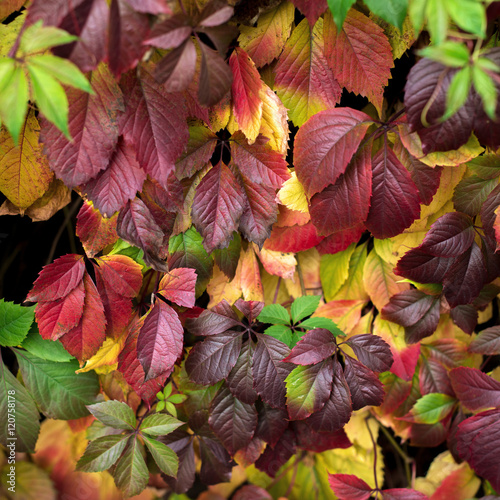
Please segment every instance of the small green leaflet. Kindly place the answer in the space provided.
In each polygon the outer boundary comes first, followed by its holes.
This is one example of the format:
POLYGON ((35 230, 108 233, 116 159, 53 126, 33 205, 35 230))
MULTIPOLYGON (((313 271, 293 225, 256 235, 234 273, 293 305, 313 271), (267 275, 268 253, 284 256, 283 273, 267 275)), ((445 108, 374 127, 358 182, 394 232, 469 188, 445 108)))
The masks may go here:
POLYGON ((175 452, 165 444, 145 436, 142 436, 147 447, 161 471, 165 473, 166 475, 176 477, 178 469, 179 461, 175 452))
POLYGON ((149 472, 144 457, 144 448, 136 436, 129 437, 129 443, 124 453, 118 461, 114 472, 114 476, 116 484, 123 492, 126 497, 135 496, 142 492, 145 488, 149 479, 149 472))
POLYGON ((410 420, 416 423, 429 424, 434 424, 442 420, 451 412, 457 401, 455 398, 445 394, 435 393, 430 393, 417 400, 410 413, 414 417, 410 420))
POLYGON ((47 27, 43 27, 43 23, 41 20, 25 29, 20 40, 19 51, 25 55, 43 51, 51 47, 66 44, 78 40, 78 37, 71 35, 65 31, 52 26, 47 27))
POLYGON ((298 336, 295 340, 291 329, 284 325, 273 325, 265 330, 264 333, 271 336, 280 341, 288 345, 292 349, 298 340, 298 336))
POLYGON ((169 415, 163 414, 153 414, 146 417, 141 424, 140 431, 147 434, 151 436, 159 436, 168 434, 172 432, 176 429, 184 424, 184 423, 169 415))
POLYGON ((0 299, 0 345, 5 346, 15 346, 20 345, 27 335, 34 319, 34 310, 35 306, 27 307, 22 307, 21 305, 10 302, 5 302, 4 299, 0 299))
POLYGON ((321 297, 317 295, 310 296, 303 296, 298 298, 292 303, 291 308, 291 313, 292 319, 295 324, 301 320, 312 314, 317 308, 319 304, 321 297))
POLYGON ((310 330, 317 328, 321 328, 329 330, 334 336, 343 335, 345 334, 338 327, 332 319, 321 317, 311 317, 302 322, 298 325, 300 328, 304 328, 310 330))
POLYGON ((55 341, 43 339, 39 333, 36 325, 33 325, 28 334, 22 343, 22 347, 27 351, 36 356, 43 359, 55 362, 65 362, 74 359, 64 348, 59 340, 55 341))
POLYGON ((257 318, 260 321, 264 323, 283 325, 290 325, 290 316, 287 310, 282 306, 278 304, 271 304, 264 307, 261 312, 257 318))
POLYGON ((347 13, 356 0, 328 0, 328 5, 331 12, 336 25, 339 31, 341 30, 344 21, 347 13))
POLYGON ((408 6, 408 0, 364 0, 364 2, 372 12, 386 21, 391 24, 402 30, 404 19, 405 19, 408 6))
POLYGON ((134 430, 138 424, 134 413, 130 407, 126 403, 114 400, 104 402, 90 405, 86 408, 101 422, 106 425, 117 429, 130 430, 134 430))
POLYGON ((100 472, 109 469, 118 459, 125 448, 129 435, 112 435, 110 436, 104 436, 89 442, 88 446, 83 455, 78 462, 76 466, 76 470, 86 472, 100 472))

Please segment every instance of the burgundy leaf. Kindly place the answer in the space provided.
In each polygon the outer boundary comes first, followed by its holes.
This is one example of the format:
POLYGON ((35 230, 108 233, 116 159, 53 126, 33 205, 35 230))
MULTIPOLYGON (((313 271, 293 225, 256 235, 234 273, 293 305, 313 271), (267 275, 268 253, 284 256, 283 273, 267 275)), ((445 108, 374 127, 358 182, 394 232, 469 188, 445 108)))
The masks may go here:
POLYGON ((211 411, 209 419, 210 426, 214 433, 221 441, 230 454, 234 455, 238 450, 247 446, 254 434, 257 424, 257 412, 254 405, 244 403, 235 398, 228 388, 223 387, 217 393, 211 404, 211 411))
POLYGON ((451 212, 444 215, 432 224, 423 241, 419 248, 422 251, 438 257, 458 257, 469 249, 474 240, 475 233, 472 219, 467 215, 457 212, 451 212))
POLYGON ((89 181, 82 188, 82 193, 86 194, 87 198, 91 200, 96 208, 106 217, 110 216, 121 209, 128 201, 134 199, 137 192, 141 190, 147 174, 141 169, 135 158, 135 151, 128 145, 123 140, 119 140, 115 150, 111 157, 110 163, 107 169, 99 173, 96 178, 89 181))
POLYGON ((208 485, 224 482, 229 482, 231 477, 231 472, 233 465, 230 457, 224 447, 219 442, 209 438, 200 438, 200 452, 202 461, 200 473, 200 478, 203 484, 208 485))
POLYGON ((498 185, 488 196, 481 209, 480 213, 482 224, 487 240, 494 249, 497 245, 497 244, 494 226, 496 218, 495 211, 500 204, 500 185, 498 185))
POLYGON ((299 365, 312 365, 320 362, 334 354, 337 348, 334 335, 329 330, 318 328, 306 333, 296 345, 288 356, 283 360, 299 365))
POLYGON ((319 453, 336 448, 346 449, 353 446, 343 428, 331 433, 319 433, 316 428, 308 423, 308 419, 305 420, 293 422, 292 426, 296 434, 297 446, 308 451, 319 453))
POLYGON ((154 15, 163 14, 172 14, 172 10, 167 1, 163 0, 126 0, 129 4, 135 11, 145 13, 156 14, 154 15))
POLYGON ((324 13, 327 8, 327 4, 326 0, 317 0, 313 2, 306 0, 292 0, 292 2, 304 15, 308 20, 310 25, 313 26, 321 15, 324 13))
POLYGON ((243 345, 237 361, 227 378, 227 384, 232 394, 245 404, 254 404, 258 396, 253 386, 252 363, 252 358, 254 353, 255 347, 253 343, 248 342, 243 345))
POLYGON ((287 411, 285 409, 273 408, 264 402, 259 409, 259 413, 258 424, 255 436, 265 441, 273 448, 274 448, 281 437, 284 431, 288 428, 289 424, 287 411))
POLYGON ((245 485, 239 489, 235 492, 233 496, 233 500, 272 500, 272 497, 268 491, 258 486, 254 485, 245 485))
POLYGON ((269 475, 271 477, 275 477, 280 468, 296 453, 296 445, 294 433, 290 429, 286 429, 277 443, 273 448, 269 444, 263 453, 255 463, 255 467, 269 475))
POLYGON ((440 363, 432 358, 430 359, 423 357, 421 362, 419 374, 419 385, 421 394, 424 395, 432 393, 440 393, 455 397, 455 393, 452 387, 447 369, 440 363))
POLYGON ((497 178, 491 179, 484 179, 476 175, 472 175, 463 179, 462 179, 455 189, 453 196, 453 201, 455 209, 472 217, 478 215, 482 207, 489 195, 497 185, 497 178))
POLYGON ((427 500, 430 498, 425 494, 416 490, 408 488, 395 488, 391 489, 387 489, 382 491, 382 496, 383 500, 427 500))
POLYGON ((264 307, 264 302, 258 301, 246 301, 242 299, 238 299, 234 304, 237 309, 247 318, 249 323, 252 323, 258 316, 264 307))
POLYGON ((470 304, 479 294, 483 286, 486 276, 485 260, 482 252, 479 246, 474 242, 472 246, 464 253, 458 257, 448 271, 443 281, 443 289, 444 295, 452 308, 461 305, 470 304))
POLYGON ((284 381, 293 368, 292 364, 283 362, 283 359, 290 353, 290 349, 283 343, 268 335, 258 334, 258 341, 253 360, 252 371, 254 379, 254 388, 264 401, 275 408, 285 408, 285 385, 284 381))
POLYGON ((72 139, 70 142, 57 127, 46 120, 42 121, 40 136, 45 146, 44 150, 49 159, 51 167, 59 178, 69 187, 80 185, 89 181, 107 167, 118 140, 119 133, 118 126, 119 119, 124 110, 122 94, 113 77, 105 65, 101 64, 92 74, 90 80, 94 93, 92 95, 79 89, 71 88, 66 89, 69 106, 68 125, 72 139))
POLYGON ((349 338, 346 342, 352 349, 360 362, 375 372, 380 372, 389 371, 393 362, 393 358, 389 344, 376 335, 370 334, 364 334, 360 335, 355 335, 349 338))
POLYGON ((433 448, 446 441, 447 431, 441 422, 433 424, 412 424, 410 428, 410 445, 418 447, 426 447, 433 448))
POLYGON ((373 179, 372 196, 370 210, 366 222, 366 226, 376 238, 382 239, 394 236, 402 232, 412 224, 414 220, 418 218, 420 213, 420 199, 417 188, 408 171, 401 163, 392 150, 387 145, 387 139, 385 139, 383 148, 376 153, 372 160, 373 179))
POLYGON ((500 326, 493 326, 482 331, 475 337, 473 341, 469 344, 468 351, 473 353, 477 353, 485 355, 493 355, 500 354, 500 326))
POLYGON ((371 495, 372 489, 366 482, 354 475, 348 474, 328 474, 328 478, 330 486, 335 494, 341 500, 367 500, 371 495))
POLYGON ((181 356, 183 348, 183 328, 175 310, 161 300, 157 300, 148 316, 146 318, 138 336, 137 345, 137 355, 146 375, 146 381, 171 372, 177 359, 181 356))
POLYGON ((218 162, 203 178, 197 188, 192 207, 192 216, 194 225, 203 237, 203 244, 208 254, 216 248, 223 248, 228 245, 233 233, 237 228, 245 207, 245 199, 243 191, 238 181, 231 170, 222 162, 218 162))
POLYGON ((500 383, 479 370, 474 368, 461 367, 450 370, 450 380, 457 397, 464 406, 471 411, 475 411, 492 407, 496 407, 500 406, 500 383))
POLYGON ((169 273, 165 274, 158 286, 158 293, 164 297, 180 306, 189 307, 194 307, 195 303, 195 296, 196 274, 195 269, 185 268, 177 268, 169 271, 169 273))
POLYGON ((210 336, 202 342, 197 343, 190 352, 185 363, 186 370, 190 378, 196 383, 206 385, 212 385, 221 380, 227 377, 229 373, 238 360, 242 342, 241 338, 242 332, 233 332, 229 331, 225 333, 210 336))
POLYGON ((473 305, 460 305, 450 310, 450 316, 454 323, 466 333, 470 335, 472 334, 477 324, 478 320, 478 312, 473 305))
POLYGON ((180 494, 184 493, 190 489, 195 479, 195 459, 192 435, 182 430, 177 429, 166 436, 162 436, 157 439, 170 447, 176 454, 179 460, 179 465, 176 479, 170 476, 162 475, 163 478, 174 492, 180 494))
POLYGON ((148 38, 144 43, 163 49, 173 49, 178 47, 184 43, 191 34, 193 29, 189 23, 190 19, 183 14, 176 14, 169 17, 154 26, 148 38))
POLYGON ((201 49, 202 56, 201 63, 201 69, 198 94, 200 104, 208 106, 214 105, 221 100, 230 89, 233 76, 231 70, 218 53, 201 42, 199 45, 201 49))
POLYGON ((352 401, 354 411, 362 408, 366 406, 378 406, 382 404, 384 397, 384 391, 383 386, 374 372, 370 370, 361 363, 349 356, 345 354, 345 378, 350 390, 352 401))
POLYGON ((408 279, 421 283, 441 283, 452 265, 455 261, 453 258, 435 257, 421 250, 417 247, 409 251, 400 259, 394 272, 399 275, 403 276, 408 279))
POLYGON ((315 245, 320 255, 329 254, 333 254, 344 250, 352 243, 358 242, 365 229, 364 224, 360 224, 354 228, 340 231, 333 233, 325 238, 317 245, 315 245))
POLYGON ((205 310, 196 318, 186 320, 186 328, 191 334, 205 336, 210 335, 214 335, 225 332, 227 330, 233 327, 241 324, 236 314, 228 303, 224 299, 211 310, 205 310))
POLYGON ((179 93, 171 94, 155 81, 150 72, 150 66, 143 66, 139 80, 134 72, 130 72, 122 78, 121 83, 125 98, 126 110, 122 127, 122 133, 127 141, 135 146, 138 162, 146 172, 168 190, 168 181, 170 174, 174 172, 175 162, 183 151, 189 136, 188 127, 186 121, 186 109, 179 93))
POLYGON ((393 296, 388 304, 382 310, 382 317, 387 320, 394 322, 402 326, 407 327, 414 325, 422 319, 434 306, 437 298, 414 289, 398 293, 393 296))
POLYGON ((438 297, 433 300, 432 306, 429 309, 419 321, 413 325, 405 327, 405 340, 407 344, 411 344, 416 343, 428 336, 432 335, 438 326, 440 315, 440 301, 438 297))
POLYGON ((200 14, 199 19, 198 25, 205 27, 213 27, 218 26, 225 23, 230 20, 234 13, 234 9, 230 6, 222 2, 216 1, 212 1, 207 3, 200 14))

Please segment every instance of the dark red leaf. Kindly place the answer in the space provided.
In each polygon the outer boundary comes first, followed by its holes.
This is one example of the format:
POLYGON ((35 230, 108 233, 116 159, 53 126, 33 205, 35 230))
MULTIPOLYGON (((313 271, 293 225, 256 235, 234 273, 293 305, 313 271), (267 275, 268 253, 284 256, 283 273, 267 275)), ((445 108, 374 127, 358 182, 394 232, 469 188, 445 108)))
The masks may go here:
POLYGON ((201 335, 205 336, 214 335, 225 332, 227 330, 241 324, 236 314, 228 303, 224 299, 211 310, 204 310, 197 318, 187 319, 186 322, 186 329, 191 333, 195 335, 201 335))
POLYGON ((328 474, 328 478, 330 486, 335 494, 339 497, 340 500, 367 500, 371 495, 372 488, 363 480, 354 475, 348 474, 328 474))
POLYGON ((137 355, 146 375, 145 381, 153 379, 161 375, 168 374, 172 371, 175 363, 182 353, 183 347, 183 335, 184 331, 177 314, 172 308, 161 300, 157 300, 148 316, 147 316, 141 329, 137 341, 137 355))
POLYGON ((384 391, 383 386, 374 372, 370 370, 361 363, 347 355, 344 355, 345 363, 345 378, 350 390, 352 400, 353 410, 357 410, 366 406, 378 406, 382 404, 384 397, 384 391))
POLYGON ((348 448, 352 445, 343 428, 331 433, 319 433, 316 428, 308 423, 308 419, 305 420, 293 422, 292 427, 296 433, 297 447, 313 452, 318 453, 336 448, 344 449, 348 448))
POLYGON ((268 444, 264 452, 255 463, 255 467, 272 477, 275 477, 281 466, 285 464, 296 452, 296 442, 294 433, 290 429, 286 429, 279 440, 273 448, 268 444))
POLYGON ((238 450, 247 446, 254 434, 257 424, 257 412, 254 405, 244 403, 235 398, 231 392, 227 387, 223 387, 218 391, 211 404, 211 410, 209 420, 210 427, 223 444, 230 454, 234 455, 238 450))
POLYGON ((500 326, 493 326, 482 331, 478 334, 470 344, 468 348, 469 352, 482 354, 487 355, 493 355, 500 354, 500 326))
POLYGON ((234 332, 228 331, 225 333, 210 336, 203 341, 198 343, 193 347, 188 356, 185 364, 186 370, 190 378, 196 383, 206 385, 212 385, 221 380, 227 377, 229 373, 236 363, 241 350, 241 338, 242 332, 234 332))
POLYGON ((244 403, 251 404, 256 403, 257 395, 253 386, 252 364, 252 360, 255 348, 253 343, 248 342, 243 345, 237 361, 227 378, 227 384, 232 394, 244 403))
POLYGON ((382 372, 390 370, 393 362, 393 357, 389 345, 382 338, 372 334, 364 334, 360 335, 355 335, 349 338, 346 342, 352 349, 360 362, 375 372, 382 372))
POLYGON ((358 242, 362 234, 365 230, 365 224, 361 224, 357 227, 333 233, 321 241, 316 247, 320 255, 329 254, 333 254, 345 250, 351 243, 358 242))
POLYGON ((383 148, 376 153, 372 160, 373 179, 372 196, 370 210, 366 222, 366 226, 374 236, 381 239, 391 237, 401 233, 405 229, 409 227, 420 215, 420 199, 417 188, 408 171, 401 163, 385 140, 383 148))
POLYGON ((272 497, 269 492, 262 488, 258 486, 254 485, 245 485, 236 491, 233 496, 233 500, 272 500, 272 497))
POLYGON ((313 26, 321 15, 324 13, 327 8, 327 0, 319 0, 312 2, 308 0, 292 0, 292 2, 304 15, 308 20, 310 25, 313 26))
POLYGON ((254 388, 264 401, 275 408, 285 408, 285 385, 284 381, 293 368, 293 364, 284 362, 283 359, 290 353, 290 349, 283 343, 268 335, 258 334, 258 342, 253 358, 252 371, 254 379, 254 388))
POLYGON ((307 332, 295 346, 290 353, 284 360, 299 365, 312 365, 318 363, 331 356, 335 353, 337 347, 335 342, 335 338, 331 332, 325 329, 318 328, 307 332))
POLYGON ((441 422, 434 424, 412 424, 410 428, 410 445, 418 447, 426 447, 433 448, 446 441, 447 431, 441 422))
POLYGON ((287 411, 285 409, 273 408, 264 402, 259 409, 259 415, 258 424, 255 436, 267 442, 270 446, 274 448, 284 432, 288 427, 289 424, 287 411))
POLYGON ((201 63, 201 69, 198 94, 200 104, 208 106, 214 105, 221 100, 230 89, 233 76, 231 70, 218 53, 201 42, 199 45, 201 49, 202 56, 201 63))
POLYGON ((454 323, 462 329, 466 333, 470 335, 472 334, 477 324, 478 320, 478 312, 473 305, 460 305, 450 310, 450 316, 454 323))
POLYGON ((196 274, 195 269, 183 268, 177 268, 169 271, 162 279, 158 287, 158 293, 164 297, 180 306, 189 307, 193 307, 195 304, 195 296, 196 274))
POLYGON ((383 500, 428 500, 429 498, 427 495, 419 491, 408 488, 394 488, 381 491, 383 500))
POLYGON ((171 448, 175 452, 179 459, 179 465, 176 479, 162 474, 162 477, 174 492, 180 494, 184 493, 190 489, 195 479, 195 459, 193 443, 193 436, 185 431, 177 429, 168 435, 159 437, 159 440, 171 448))
POLYGON ((231 477, 231 472, 233 465, 230 457, 224 447, 219 442, 209 438, 200 438, 200 450, 202 462, 200 473, 200 478, 203 484, 208 485, 229 481, 231 477))
POLYGON ((440 257, 435 257, 422 250, 418 247, 406 253, 398 262, 395 273, 404 277, 420 283, 441 283, 452 265, 456 261, 452 258, 440 257))
POLYGON ((461 367, 450 370, 450 380, 457 397, 466 408, 472 411, 476 411, 496 406, 500 406, 500 383, 479 370, 474 368, 461 367))
POLYGON ((382 315, 384 319, 394 322, 402 326, 407 327, 414 325, 424 317, 433 307, 436 301, 436 297, 428 295, 415 289, 401 292, 391 297, 390 303, 385 306, 382 310, 382 315))
POLYGON ((432 358, 430 359, 423 357, 420 367, 419 376, 419 385, 421 394, 424 395, 431 393, 437 393, 446 394, 455 398, 455 396, 447 369, 440 363, 432 358))
POLYGON ((247 318, 249 323, 252 323, 258 316, 264 307, 264 302, 258 301, 246 301, 242 299, 238 299, 234 304, 237 309, 247 318))
POLYGON ((492 248, 496 248, 497 244, 494 226, 496 218, 495 211, 500 204, 500 185, 498 185, 488 196, 486 200, 482 206, 480 214, 483 227, 487 240, 492 248))
POLYGON ((416 343, 428 336, 432 335, 438 326, 440 314, 440 301, 437 297, 430 308, 420 320, 416 324, 406 327, 405 328, 405 340, 407 344, 411 344, 416 343))

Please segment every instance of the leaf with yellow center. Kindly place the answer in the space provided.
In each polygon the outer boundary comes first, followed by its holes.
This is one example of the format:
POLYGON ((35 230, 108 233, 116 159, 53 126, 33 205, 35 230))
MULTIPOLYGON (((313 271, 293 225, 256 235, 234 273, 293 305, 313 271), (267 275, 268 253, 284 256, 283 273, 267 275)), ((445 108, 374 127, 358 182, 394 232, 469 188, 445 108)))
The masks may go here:
POLYGON ((118 339, 108 338, 104 342, 97 353, 89 359, 88 359, 83 368, 79 369, 76 373, 82 373, 94 370, 99 374, 106 374, 115 370, 118 365, 118 356, 122 350, 126 340, 126 335, 122 334, 118 339))
POLYGON ((288 118, 288 111, 276 94, 271 89, 269 86, 263 83, 259 96, 263 103, 262 112, 262 117, 260 133, 269 139, 269 146, 273 149, 281 153, 283 157, 286 157, 288 146, 289 131, 288 118))
POLYGON ((292 171, 291 178, 286 181, 278 192, 278 198, 281 203, 291 210, 298 211, 302 213, 309 213, 307 198, 303 186, 298 179, 295 172, 292 171))
POLYGON ((216 264, 214 264, 213 275, 207 286, 207 293, 209 294, 210 300, 208 306, 209 309, 213 307, 224 299, 230 304, 233 305, 240 296, 241 298, 242 292, 240 285, 240 280, 237 272, 235 276, 231 282, 228 277, 220 270, 216 264))

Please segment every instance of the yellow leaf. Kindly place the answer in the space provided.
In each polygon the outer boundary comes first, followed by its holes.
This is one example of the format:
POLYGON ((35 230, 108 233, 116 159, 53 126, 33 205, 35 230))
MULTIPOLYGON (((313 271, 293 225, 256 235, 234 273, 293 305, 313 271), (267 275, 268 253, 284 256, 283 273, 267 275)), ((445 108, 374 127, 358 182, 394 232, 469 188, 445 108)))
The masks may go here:
POLYGON ((361 312, 365 304, 365 300, 335 300, 319 306, 318 308, 312 316, 315 317, 325 317, 333 320, 344 333, 349 334, 355 326, 360 320, 361 316, 361 312))
POLYGON ((392 347, 393 347, 398 351, 400 351, 407 347, 405 340, 405 334, 404 327, 395 323, 381 319, 379 314, 375 319, 373 325, 373 334, 380 336, 383 339, 392 347))
POLYGON ((345 250, 332 254, 328 254, 321 256, 320 275, 326 302, 334 300, 335 296, 347 279, 349 275, 349 264, 352 256, 356 248, 356 244, 353 243, 345 250))
POLYGON ((349 263, 349 276, 335 296, 335 300, 367 300, 369 297, 365 289, 363 279, 364 266, 367 258, 367 245, 363 244, 355 248, 355 249, 351 256, 349 263))
POLYGON ((286 157, 288 146, 289 131, 288 118, 288 111, 276 94, 272 90, 270 87, 263 83, 259 96, 263 103, 262 112, 262 117, 260 133, 269 139, 269 144, 271 148, 281 153, 283 157, 286 157))
POLYGON ((374 316, 374 309, 372 308, 367 314, 363 315, 353 328, 351 330, 349 334, 350 336, 360 334, 365 334, 371 331, 371 326, 373 322, 374 316))
POLYGON ((260 260, 265 270, 270 274, 279 276, 285 279, 293 279, 297 262, 293 253, 287 253, 269 250, 264 247, 260 251, 255 243, 253 245, 254 249, 260 260))
POLYGON ((386 240, 375 240, 374 245, 377 252, 392 268, 396 267, 398 260, 410 250, 420 245, 426 235, 426 231, 419 231, 421 232, 403 233, 386 240), (382 241, 384 243, 378 243, 382 241))
POLYGON ((263 301, 264 299, 264 294, 261 280, 259 264, 252 246, 250 244, 246 251, 242 248, 236 273, 240 278, 240 285, 243 295, 244 300, 263 301))
MULTIPOLYGON (((21 29, 24 23, 27 11, 25 10, 13 20, 7 24, 0 24, 0 57, 7 57, 10 50, 14 44, 21 29)), ((2 20, 13 12, 20 9, 25 2, 25 0, 4 1, 6 0, 0 2, 0 20, 2 20)))
POLYGON ((217 264, 214 264, 213 275, 207 286, 207 292, 210 298, 208 308, 211 308, 224 299, 232 305, 242 294, 242 290, 240 284, 240 278, 237 272, 232 282, 218 267, 217 264))
POLYGON ((0 131, 0 149, 2 153, 0 157, 0 189, 11 202, 21 209, 21 213, 32 204, 46 192, 54 175, 49 167, 48 160, 42 152, 42 147, 39 143, 39 125, 32 109, 27 116, 19 137, 19 145, 15 146, 9 132, 3 127, 0 131))
POLYGON ((264 293, 264 300, 266 304, 270 304, 274 303, 282 304, 290 299, 290 295, 288 291, 284 280, 276 276, 270 274, 264 270, 261 273, 261 279, 263 287, 264 293), (278 287, 278 292, 276 296, 276 290, 278 287), (278 281, 279 283, 279 289, 278 286, 278 281))
POLYGON ((307 198, 303 187, 297 177, 295 172, 291 172, 291 178, 286 181, 278 192, 278 196, 279 202, 287 207, 288 209, 298 211, 302 213, 309 213, 307 198))
POLYGON ((109 373, 117 368, 118 364, 118 357, 124 346, 126 339, 125 332, 117 339, 107 338, 104 342, 97 353, 93 356, 85 363, 84 367, 76 371, 76 373, 80 373, 87 372, 94 369, 99 374, 104 374, 109 373))
MULTIPOLYGON (((297 253, 296 257, 298 264, 300 263, 302 273, 305 287, 308 295, 311 295, 317 293, 321 290, 320 271, 320 256, 315 247, 309 250, 297 253)), ((302 295, 298 271, 296 271, 293 278, 285 280, 286 287, 290 295, 296 298, 302 295)))
POLYGON ((214 132, 216 132, 227 127, 231 115, 230 96, 229 91, 222 100, 216 104, 210 107, 209 112, 209 123, 210 129, 214 132))

